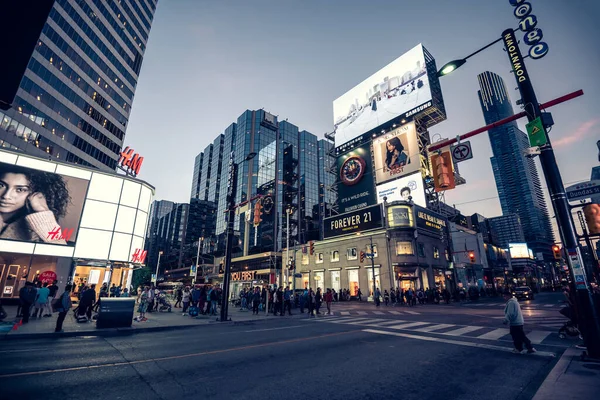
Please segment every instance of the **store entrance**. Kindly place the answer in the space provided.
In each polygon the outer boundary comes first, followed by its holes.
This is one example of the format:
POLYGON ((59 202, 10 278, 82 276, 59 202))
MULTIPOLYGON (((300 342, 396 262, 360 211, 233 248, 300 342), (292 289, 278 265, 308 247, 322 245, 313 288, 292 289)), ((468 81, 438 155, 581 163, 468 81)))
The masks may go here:
POLYGON ((110 268, 98 266, 81 266, 77 265, 73 278, 74 289, 71 295, 73 300, 77 300, 80 296, 81 292, 84 287, 95 284, 96 298, 98 298, 103 284, 106 283, 110 294, 110 289, 113 285, 120 288, 119 292, 123 293, 124 289, 130 289, 131 281, 133 273, 132 269, 127 267, 117 266, 110 268))

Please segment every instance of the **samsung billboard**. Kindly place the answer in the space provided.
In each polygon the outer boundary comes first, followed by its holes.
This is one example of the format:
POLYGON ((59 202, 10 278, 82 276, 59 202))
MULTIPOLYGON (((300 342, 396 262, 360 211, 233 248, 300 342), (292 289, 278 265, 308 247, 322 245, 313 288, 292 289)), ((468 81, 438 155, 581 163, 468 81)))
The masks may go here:
POLYGON ((369 77, 334 101, 333 105, 335 140, 336 148, 398 117, 411 118, 433 105, 432 96, 423 45, 419 44, 369 77))

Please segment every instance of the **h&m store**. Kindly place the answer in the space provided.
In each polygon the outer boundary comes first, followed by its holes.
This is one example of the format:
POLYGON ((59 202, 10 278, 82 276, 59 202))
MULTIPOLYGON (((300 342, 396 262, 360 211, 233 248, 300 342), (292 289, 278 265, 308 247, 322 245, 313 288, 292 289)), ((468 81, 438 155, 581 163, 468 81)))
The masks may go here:
POLYGON ((75 293, 82 284, 95 284, 98 292, 103 283, 130 288, 134 268, 141 267, 144 261, 144 241, 154 188, 143 181, 113 173, 42 159, 2 149, 0 154, 0 297, 3 302, 15 301, 26 281, 57 282, 61 292, 67 283, 73 283, 75 293))

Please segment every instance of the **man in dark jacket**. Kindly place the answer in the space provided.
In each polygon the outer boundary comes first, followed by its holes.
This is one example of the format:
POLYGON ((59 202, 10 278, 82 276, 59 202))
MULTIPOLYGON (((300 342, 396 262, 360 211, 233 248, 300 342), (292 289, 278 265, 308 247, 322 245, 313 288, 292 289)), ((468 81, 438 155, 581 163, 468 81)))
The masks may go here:
POLYGON ((34 286, 31 282, 27 281, 24 287, 20 289, 19 293, 19 297, 21 302, 21 307, 23 318, 21 323, 29 323, 30 311, 31 305, 35 302, 37 291, 34 286))
POLYGON ((87 316, 88 320, 91 320, 92 314, 92 309, 96 300, 96 293, 95 289, 96 285, 92 284, 90 288, 84 291, 81 297, 79 305, 79 310, 78 314, 87 316))

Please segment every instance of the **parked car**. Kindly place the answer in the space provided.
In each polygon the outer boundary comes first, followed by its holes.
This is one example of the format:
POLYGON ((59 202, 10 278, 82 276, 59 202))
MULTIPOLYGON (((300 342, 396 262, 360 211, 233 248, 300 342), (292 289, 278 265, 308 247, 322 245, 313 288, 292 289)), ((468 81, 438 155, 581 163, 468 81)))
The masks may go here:
POLYGON ((518 299, 533 300, 534 300, 534 294, 530 287, 526 286, 521 286, 514 288, 512 292, 512 295, 518 299))

